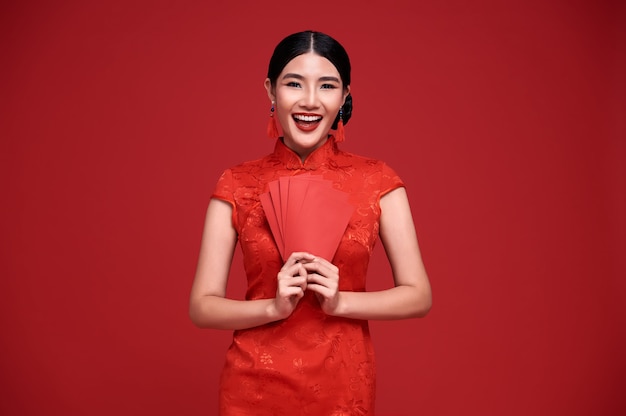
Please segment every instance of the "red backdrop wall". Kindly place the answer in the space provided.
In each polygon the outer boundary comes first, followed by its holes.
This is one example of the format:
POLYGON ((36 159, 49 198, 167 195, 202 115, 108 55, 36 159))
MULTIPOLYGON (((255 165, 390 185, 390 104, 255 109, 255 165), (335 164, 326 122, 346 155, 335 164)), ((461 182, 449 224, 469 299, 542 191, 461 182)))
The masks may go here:
MULTIPOLYGON (((304 4, 281 2, 125 2, 43 1, 3 2, 0 8, 0 128, 1 144, 0 415, 215 415, 218 378, 230 332, 196 329, 187 318, 187 302, 199 247, 204 212, 217 177, 226 167, 270 152, 274 144, 264 136, 269 107, 263 86, 267 62, 276 42, 291 32, 312 28, 334 35, 349 51, 353 65, 354 116, 348 126, 344 149, 385 160, 405 179, 434 296, 434 309, 425 320, 371 323, 378 360, 378 415, 626 415, 625 213, 626 11, 621 1, 423 2, 318 2, 304 4)), ((380 245, 369 273, 370 289, 390 286, 391 278, 380 245)), ((241 297, 244 281, 237 253, 228 292, 241 297)))

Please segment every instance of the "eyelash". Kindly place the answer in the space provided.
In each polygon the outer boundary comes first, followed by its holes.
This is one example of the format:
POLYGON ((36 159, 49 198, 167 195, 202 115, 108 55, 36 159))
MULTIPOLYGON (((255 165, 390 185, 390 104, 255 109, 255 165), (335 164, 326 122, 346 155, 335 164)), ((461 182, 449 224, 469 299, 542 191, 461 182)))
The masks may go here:
MULTIPOLYGON (((300 83, 296 82, 288 82, 286 85, 290 87, 298 88, 301 87, 300 83)), ((333 89, 338 88, 334 85, 330 84, 323 84, 321 87, 321 89, 333 89)))

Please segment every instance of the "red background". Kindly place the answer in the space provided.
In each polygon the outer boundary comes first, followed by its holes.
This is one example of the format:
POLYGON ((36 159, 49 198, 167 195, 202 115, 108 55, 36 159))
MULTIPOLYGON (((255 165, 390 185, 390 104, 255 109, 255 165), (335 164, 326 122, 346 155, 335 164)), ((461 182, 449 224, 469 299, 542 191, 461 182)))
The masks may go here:
MULTIPOLYGON (((434 309, 425 320, 371 323, 378 361, 378 415, 626 415, 625 213, 626 11, 622 1, 478 1, 387 2, 373 7, 364 2, 173 2, 4 1, 0 7, 0 128, 1 146, 0 415, 170 415, 215 414, 218 378, 230 332, 196 329, 187 318, 187 301, 198 252, 204 212, 217 177, 225 167, 271 152, 274 143, 263 136, 270 107, 262 84, 274 45, 288 33, 311 28, 332 34, 346 46, 353 63, 354 116, 347 127, 345 149, 385 160, 405 179, 434 295, 434 309)), ((369 274, 371 289, 389 286, 392 280, 379 245, 369 274)), ((243 280, 238 253, 228 289, 233 296, 241 296, 243 280)))

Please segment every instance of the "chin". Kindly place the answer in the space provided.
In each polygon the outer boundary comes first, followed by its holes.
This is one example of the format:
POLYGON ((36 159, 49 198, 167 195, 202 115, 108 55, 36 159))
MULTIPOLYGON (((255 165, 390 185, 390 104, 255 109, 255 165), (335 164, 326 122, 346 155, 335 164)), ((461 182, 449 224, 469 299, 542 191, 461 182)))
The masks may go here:
POLYGON ((316 133, 317 134, 303 134, 298 132, 289 138, 285 137, 285 144, 292 144, 297 147, 303 149, 313 149, 322 144, 327 138, 328 134, 321 135, 316 133))

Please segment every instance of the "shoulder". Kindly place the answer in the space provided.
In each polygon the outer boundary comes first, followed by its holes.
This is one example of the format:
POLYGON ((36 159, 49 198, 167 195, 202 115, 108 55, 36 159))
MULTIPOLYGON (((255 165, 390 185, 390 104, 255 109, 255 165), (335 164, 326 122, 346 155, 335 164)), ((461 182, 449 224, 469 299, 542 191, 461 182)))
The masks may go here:
POLYGON ((260 171, 264 169, 269 165, 271 165, 271 158, 272 160, 271 154, 254 160, 245 161, 235 165, 228 168, 223 171, 222 176, 230 176, 234 178, 239 178, 255 174, 260 171))
POLYGON ((243 162, 223 170, 217 181, 214 196, 223 196, 227 195, 232 199, 243 189, 247 189, 254 188, 259 186, 259 177, 261 176, 265 166, 267 166, 268 155, 258 159, 243 162))
POLYGON ((359 169, 369 173, 385 173, 394 172, 385 161, 378 159, 341 150, 338 150, 337 155, 338 160, 347 162, 357 169, 359 169))
POLYGON ((351 176, 361 178, 365 187, 372 190, 380 197, 388 193, 397 188, 405 186, 403 181, 396 172, 385 162, 379 159, 342 151, 337 152, 338 165, 350 166, 351 176))

